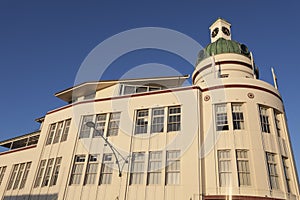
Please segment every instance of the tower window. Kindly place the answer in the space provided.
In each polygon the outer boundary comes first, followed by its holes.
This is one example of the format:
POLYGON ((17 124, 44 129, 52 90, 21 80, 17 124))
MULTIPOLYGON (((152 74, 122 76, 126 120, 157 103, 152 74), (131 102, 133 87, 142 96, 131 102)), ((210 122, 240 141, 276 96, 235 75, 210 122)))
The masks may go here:
POLYGON ((251 185, 250 176, 249 158, 248 157, 248 150, 236 150, 237 168, 238 172, 238 176, 239 186, 247 186, 251 185))
POLYGON ((233 125, 233 129, 235 130, 239 130, 244 129, 244 119, 242 107, 242 104, 232 104, 232 111, 233 125))
POLYGON ((275 155, 276 154, 267 152, 266 155, 267 159, 268 169, 270 185, 271 189, 279 189, 279 180, 278 182, 279 177, 277 169, 277 164, 275 159, 275 155))
POLYGON ((215 106, 216 120, 216 130, 218 131, 229 130, 227 114, 227 111, 226 104, 219 104, 215 106))
POLYGON ((290 183, 291 185, 290 181, 291 183, 290 177, 288 163, 288 158, 284 157, 282 157, 282 160, 284 168, 284 173, 286 182, 287 192, 289 193, 291 192, 291 188, 290 183))
POLYGON ((262 132, 269 133, 270 133, 270 125, 269 118, 268 109, 264 107, 260 107, 260 119, 262 132))
POLYGON ((219 150, 218 152, 218 156, 219 174, 219 183, 220 187, 222 187, 231 186, 232 172, 231 165, 231 161, 230 150, 219 150))

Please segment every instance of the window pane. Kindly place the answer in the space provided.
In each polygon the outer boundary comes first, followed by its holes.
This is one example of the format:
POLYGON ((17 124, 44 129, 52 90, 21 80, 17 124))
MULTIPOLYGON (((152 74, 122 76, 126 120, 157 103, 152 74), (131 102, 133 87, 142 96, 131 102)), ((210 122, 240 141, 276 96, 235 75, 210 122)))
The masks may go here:
POLYGON ((164 130, 164 108, 157 108, 152 110, 152 120, 151 129, 151 133, 163 132, 164 130))
POLYGON ((135 134, 138 134, 147 133, 148 119, 148 110, 138 110, 137 112, 136 123, 135 130, 135 134))
POLYGON ((175 106, 173 107, 169 107, 168 110, 168 132, 173 131, 180 131, 181 127, 181 107, 179 106, 175 106))
POLYGON ((86 115, 88 116, 83 116, 83 118, 81 126, 80 134, 80 138, 89 138, 90 136, 91 128, 86 125, 87 122, 89 122, 93 121, 93 115, 86 115))
POLYGON ((231 185, 231 163, 230 150, 220 150, 218 151, 218 155, 219 173, 219 183, 220 187, 229 186, 231 185))
POLYGON ((227 116, 227 111, 226 104, 220 104, 215 106, 216 118, 216 130, 218 131, 229 130, 229 128, 227 116))
POLYGON ((143 152, 132 153, 131 171, 130 178, 130 184, 142 184, 143 182, 144 175, 145 153, 143 152))
POLYGON ((180 184, 180 151, 178 150, 174 151, 167 151, 166 170, 166 184, 180 184))
POLYGON ((233 128, 236 130, 244 129, 244 119, 243 115, 242 106, 241 104, 232 104, 232 110, 233 124, 233 128))

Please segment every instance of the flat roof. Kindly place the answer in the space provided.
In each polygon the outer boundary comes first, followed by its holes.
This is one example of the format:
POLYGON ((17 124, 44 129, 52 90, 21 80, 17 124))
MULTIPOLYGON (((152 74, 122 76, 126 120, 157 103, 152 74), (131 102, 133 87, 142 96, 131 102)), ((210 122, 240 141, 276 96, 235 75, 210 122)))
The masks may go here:
POLYGON ((54 95, 62 100, 67 102, 71 102, 74 94, 73 92, 75 92, 75 97, 82 96, 92 94, 93 92, 101 90, 116 84, 122 83, 133 84, 144 84, 153 83, 160 84, 167 87, 173 87, 177 86, 182 85, 184 81, 188 79, 191 76, 187 75, 183 75, 185 76, 177 76, 161 77, 141 78, 133 79, 111 80, 106 80, 96 81, 84 82, 75 86, 66 89, 56 93, 54 95))
POLYGON ((40 135, 40 130, 39 130, 37 131, 36 131, 25 134, 8 139, 1 141, 0 142, 0 146, 7 148, 11 148, 13 143, 17 144, 16 145, 15 148, 18 148, 18 144, 20 144, 22 147, 23 142, 21 142, 26 140, 29 141, 29 139, 39 139, 36 137, 40 135))

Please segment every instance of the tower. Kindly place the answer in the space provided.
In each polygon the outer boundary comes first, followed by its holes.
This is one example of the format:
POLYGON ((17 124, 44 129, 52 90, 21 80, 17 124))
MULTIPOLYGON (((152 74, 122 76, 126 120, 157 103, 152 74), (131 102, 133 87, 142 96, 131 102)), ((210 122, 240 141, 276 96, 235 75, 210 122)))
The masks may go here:
POLYGON ((209 27, 210 31, 211 43, 212 43, 219 39, 219 38, 223 38, 227 40, 231 40, 231 24, 225 20, 221 18, 219 18, 209 27))
POLYGON ((195 70, 192 76, 193 84, 201 88, 202 109, 201 113, 203 126, 200 132, 202 143, 202 160, 203 166, 202 171, 204 178, 203 182, 205 199, 225 199, 229 196, 233 199, 248 199, 254 197, 261 199, 299 199, 299 184, 290 141, 282 98, 278 90, 270 84, 258 79, 258 70, 254 63, 254 58, 246 45, 235 41, 231 39, 230 23, 219 17, 210 27, 211 43, 199 52, 195 70))

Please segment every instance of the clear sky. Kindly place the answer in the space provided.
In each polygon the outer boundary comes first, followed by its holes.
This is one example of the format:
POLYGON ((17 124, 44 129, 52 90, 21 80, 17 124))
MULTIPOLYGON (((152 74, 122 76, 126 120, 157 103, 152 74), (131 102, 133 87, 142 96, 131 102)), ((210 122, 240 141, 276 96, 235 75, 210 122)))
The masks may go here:
MULTIPOLYGON (((284 101, 295 157, 299 172, 300 166, 300 121, 297 113, 300 113, 299 98, 299 89, 300 83, 299 76, 300 22, 299 1, 270 1, 264 0, 240 1, 236 0, 228 1, 215 0, 211 1, 204 0, 186 1, 83 1, 32 1, 0 0, 0 82, 1 100, 0 109, 1 113, 0 140, 16 136, 36 130, 39 125, 33 120, 42 116, 48 111, 64 105, 63 101, 54 97, 53 94, 73 85, 76 74, 82 62, 89 52, 102 41, 113 35, 129 29, 141 27, 163 27, 182 32, 205 46, 209 43, 209 34, 208 27, 219 17, 224 18, 232 24, 232 39, 246 44, 253 53, 256 65, 260 68, 260 78, 272 84, 270 67, 274 67, 278 78, 279 89, 284 101)), ((135 52, 122 57, 112 65, 112 69, 107 71, 104 79, 117 79, 125 71, 134 66, 152 62, 161 63, 175 68, 183 73, 191 74, 194 68, 184 61, 164 52, 146 50, 142 52, 135 52)))

